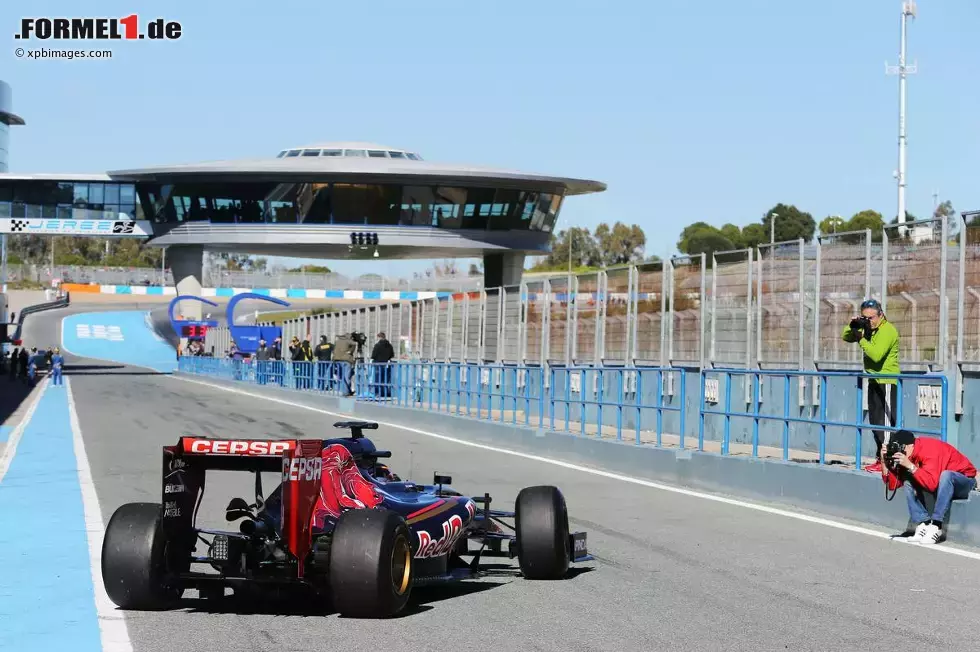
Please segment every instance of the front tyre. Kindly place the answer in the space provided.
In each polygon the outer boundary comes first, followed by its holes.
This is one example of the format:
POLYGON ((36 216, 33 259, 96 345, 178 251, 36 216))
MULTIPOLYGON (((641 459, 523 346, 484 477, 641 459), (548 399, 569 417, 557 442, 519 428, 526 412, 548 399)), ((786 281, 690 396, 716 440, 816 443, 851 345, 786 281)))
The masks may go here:
POLYGON ((158 610, 170 608, 176 605, 184 591, 174 581, 167 562, 167 546, 161 523, 161 505, 154 503, 132 503, 123 505, 116 510, 107 525, 101 555, 101 565, 103 581, 109 598, 118 606, 124 609, 141 610, 158 610))
POLYGON ((515 511, 515 526, 519 565, 525 578, 537 580, 554 580, 563 578, 568 571, 571 555, 567 511, 564 498, 558 488, 551 486, 526 487, 518 494, 515 511))
POLYGON ((396 513, 386 509, 354 509, 343 513, 336 524, 331 540, 329 568, 329 587, 334 608, 343 616, 366 618, 385 618, 399 613, 406 605, 411 593, 413 581, 413 558, 411 548, 411 532, 404 518, 396 513))

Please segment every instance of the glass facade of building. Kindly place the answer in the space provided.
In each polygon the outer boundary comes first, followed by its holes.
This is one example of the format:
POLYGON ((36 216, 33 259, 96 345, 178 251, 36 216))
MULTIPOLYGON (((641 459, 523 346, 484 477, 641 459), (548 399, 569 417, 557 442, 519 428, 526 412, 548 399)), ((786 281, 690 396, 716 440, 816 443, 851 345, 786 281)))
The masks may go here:
POLYGON ((39 180, 23 181, 0 181, 0 218, 119 219, 144 219, 138 205, 134 183, 43 181, 39 180))
POLYGON ((1 121, 0 122, 0 173, 8 172, 9 126, 1 121))
POLYGON ((181 183, 170 185, 137 183, 137 190, 144 214, 156 223, 204 221, 214 223, 336 224, 351 225, 433 227, 451 229, 553 231, 563 199, 562 194, 504 189, 446 186, 341 183, 337 182, 284 184, 260 183, 181 183))
POLYGON ((151 220, 156 223, 209 222, 217 224, 254 223, 291 224, 327 224, 385 226, 408 226, 479 230, 530 230, 552 232, 563 200, 562 194, 508 189, 448 186, 340 183, 336 182, 281 184, 272 182, 159 184, 24 180, 20 181, 0 181, 0 218, 119 219, 151 220))

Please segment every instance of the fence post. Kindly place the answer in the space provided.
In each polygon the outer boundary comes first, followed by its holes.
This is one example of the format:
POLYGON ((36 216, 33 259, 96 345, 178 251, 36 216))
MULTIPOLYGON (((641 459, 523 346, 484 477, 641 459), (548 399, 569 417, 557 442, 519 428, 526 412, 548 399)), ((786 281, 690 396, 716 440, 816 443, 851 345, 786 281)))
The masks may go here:
POLYGON ((942 365, 943 372, 947 375, 949 370, 948 363, 948 327, 949 313, 947 299, 947 292, 948 230, 947 216, 943 215, 941 221, 940 276, 939 283, 940 303, 939 307, 940 315, 940 331, 937 345, 941 352, 938 362, 942 365))
POLYGON ((705 363, 705 320, 707 313, 704 299, 706 287, 706 263, 707 259, 706 255, 703 251, 700 255, 700 277, 699 300, 699 342, 698 363, 699 371, 703 370, 705 363))
POLYGON ((965 297, 966 293, 965 280, 966 254, 966 236, 967 224, 965 215, 960 212, 959 219, 959 253, 958 288, 957 302, 958 301, 956 354, 955 367, 954 401, 955 405, 954 412, 958 415, 963 414, 963 378, 962 365, 964 358, 965 297))
POLYGON ((806 307, 804 283, 805 275, 805 256, 804 249, 805 243, 802 237, 798 239, 799 247, 799 271, 798 280, 799 302, 798 343, 798 348, 799 368, 804 370, 805 362, 805 355, 804 351, 805 341, 805 329, 806 307))
POLYGON ((714 251, 712 254, 711 292, 710 305, 711 318, 710 335, 710 342, 708 360, 709 363, 713 363, 717 356, 716 347, 716 328, 717 306, 717 257, 714 251))
POLYGON ((872 233, 870 229, 865 229, 865 293, 863 299, 868 299, 871 295, 871 272, 872 244, 872 233))

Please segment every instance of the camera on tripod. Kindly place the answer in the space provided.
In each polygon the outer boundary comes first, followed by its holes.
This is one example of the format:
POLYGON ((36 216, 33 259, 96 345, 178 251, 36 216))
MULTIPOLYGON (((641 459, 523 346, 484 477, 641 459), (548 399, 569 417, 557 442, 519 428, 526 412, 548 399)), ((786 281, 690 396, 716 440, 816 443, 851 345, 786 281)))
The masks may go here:
POLYGON ((851 330, 870 330, 872 326, 870 318, 862 316, 852 319, 850 322, 850 326, 851 330))

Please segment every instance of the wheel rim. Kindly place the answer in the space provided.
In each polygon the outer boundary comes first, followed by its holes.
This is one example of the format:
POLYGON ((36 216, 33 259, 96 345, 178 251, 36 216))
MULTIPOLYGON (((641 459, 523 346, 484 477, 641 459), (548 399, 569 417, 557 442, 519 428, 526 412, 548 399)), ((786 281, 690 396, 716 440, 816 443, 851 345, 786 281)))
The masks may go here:
POLYGON ((402 595, 408 590, 411 576, 411 550, 407 540, 403 535, 399 535, 395 540, 392 553, 391 568, 392 587, 397 595, 402 595))

